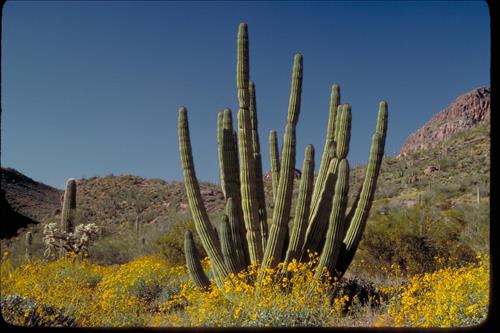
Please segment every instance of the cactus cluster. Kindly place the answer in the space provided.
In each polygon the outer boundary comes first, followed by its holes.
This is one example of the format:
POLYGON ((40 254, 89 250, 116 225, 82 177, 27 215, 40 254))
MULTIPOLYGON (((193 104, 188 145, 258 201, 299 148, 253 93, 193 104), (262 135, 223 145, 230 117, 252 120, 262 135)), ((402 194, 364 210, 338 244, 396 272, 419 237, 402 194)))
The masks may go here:
MULTIPOLYGON (((272 189, 274 206, 271 224, 268 229, 262 174, 262 161, 257 126, 255 87, 249 76, 248 29, 246 23, 240 23, 237 42, 237 92, 239 104, 237 130, 233 128, 232 114, 229 108, 219 113, 217 134, 221 187, 226 200, 226 209, 218 232, 213 228, 203 203, 193 161, 186 107, 180 107, 178 121, 180 157, 188 200, 195 226, 203 246, 211 261, 214 279, 219 286, 231 275, 253 264, 260 265, 262 273, 268 268, 275 268, 280 261, 287 263, 294 260, 308 261, 308 251, 321 255, 315 276, 321 277, 326 269, 331 274, 341 278, 352 260, 361 238, 370 210, 383 155, 387 128, 387 103, 383 100, 379 106, 376 130, 373 136, 365 178, 352 206, 348 210, 347 203, 349 187, 349 164, 347 159, 351 127, 351 105, 340 103, 340 88, 336 84, 332 87, 328 125, 318 176, 314 180, 314 148, 311 144, 306 147, 298 195, 291 230, 288 225, 291 215, 294 174, 296 159, 296 127, 300 112, 303 64, 302 54, 296 54, 294 59, 288 113, 281 153, 279 157, 277 131, 271 130, 269 138, 272 179, 272 189)), ((194 283, 200 287, 207 288, 209 281, 203 269, 190 232, 185 237, 185 251, 188 270, 194 283)))

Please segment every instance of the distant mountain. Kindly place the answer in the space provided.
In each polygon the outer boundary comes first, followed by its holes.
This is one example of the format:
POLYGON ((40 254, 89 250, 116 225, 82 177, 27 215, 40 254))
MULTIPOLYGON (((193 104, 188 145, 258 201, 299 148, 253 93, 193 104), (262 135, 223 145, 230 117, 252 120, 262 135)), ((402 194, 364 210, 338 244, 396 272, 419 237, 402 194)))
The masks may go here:
POLYGON ((456 133, 473 128, 484 122, 490 122, 491 114, 490 98, 491 92, 490 88, 484 87, 480 87, 460 96, 446 108, 436 114, 422 127, 410 136, 403 145, 400 151, 400 155, 406 155, 411 152, 420 149, 425 149, 433 147, 454 135, 456 133))
POLYGON ((0 238, 10 237, 16 234, 18 229, 26 227, 29 224, 38 223, 53 215, 60 206, 60 202, 62 191, 42 183, 36 181, 11 168, 1 168, 1 195, 2 221, 0 238))

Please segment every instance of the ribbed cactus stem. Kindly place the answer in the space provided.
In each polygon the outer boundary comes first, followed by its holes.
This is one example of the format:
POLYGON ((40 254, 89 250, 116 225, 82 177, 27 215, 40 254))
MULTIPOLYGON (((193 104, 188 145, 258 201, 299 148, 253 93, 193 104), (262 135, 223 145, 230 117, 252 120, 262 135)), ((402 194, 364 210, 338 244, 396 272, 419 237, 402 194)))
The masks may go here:
POLYGON ((243 254, 241 264, 246 266, 250 263, 249 256, 248 247, 246 239, 246 233, 241 205, 239 165, 238 160, 238 151, 235 133, 233 129, 232 116, 231 110, 227 108, 224 110, 223 121, 224 125, 223 136, 223 151, 225 182, 227 188, 225 198, 227 200, 231 199, 232 210, 234 210, 235 218, 232 218, 229 212, 226 212, 230 220, 231 228, 235 228, 234 232, 240 234, 240 240, 233 239, 233 241, 241 247, 243 254))
POLYGON ((321 251, 321 245, 324 240, 328 222, 328 218, 331 207, 336 178, 337 170, 339 162, 337 158, 333 158, 330 162, 326 177, 321 187, 316 204, 311 203, 311 211, 302 251, 302 256, 303 260, 307 260, 307 250, 311 251, 313 253, 321 251))
POLYGON ((341 252, 339 261, 336 268, 340 275, 344 274, 352 260, 359 244, 367 221, 375 193, 376 185, 384 153, 385 139, 387 128, 387 115, 388 117, 387 102, 380 103, 376 131, 372 138, 372 142, 370 151, 370 155, 363 184, 356 204, 352 206, 347 218, 346 225, 349 225, 343 241, 344 245, 341 252))
POLYGON ((237 50, 238 54, 237 59, 237 83, 239 104, 240 108, 238 112, 238 133, 240 172, 241 203, 246 231, 246 235, 251 263, 253 264, 261 261, 263 253, 261 227, 259 220, 258 204, 255 171, 255 162, 253 152, 253 146, 252 133, 249 96, 248 85, 249 87, 249 67, 248 44, 248 31, 246 23, 241 23, 239 27, 237 50))
POLYGON ((229 227, 230 227, 232 242, 233 242, 236 254, 237 264, 238 270, 244 269, 248 264, 248 251, 247 246, 245 240, 245 232, 238 213, 236 205, 235 205, 233 200, 230 196, 226 202, 226 207, 225 211, 228 218, 229 227))
POLYGON ((340 88, 338 84, 334 84, 331 89, 329 115, 327 129, 323 151, 322 157, 318 174, 314 186, 312 198, 313 203, 317 202, 319 193, 326 176, 330 162, 331 158, 334 158, 331 155, 331 148, 334 144, 335 136, 335 122, 337 115, 337 109, 340 104, 340 88))
POLYGON ((293 174, 295 163, 295 128, 291 123, 286 126, 284 138, 282 166, 276 201, 273 213, 273 218, 265 253, 264 252, 263 268, 274 267, 282 259, 280 255, 282 253, 290 215, 291 203, 293 188, 293 174))
POLYGON ((224 146, 223 143, 223 133, 224 129, 223 124, 223 119, 224 113, 222 112, 218 112, 217 125, 217 141, 218 147, 219 169, 219 180, 221 189, 225 197, 226 197, 226 188, 224 178, 225 164, 224 166, 223 151, 224 146))
POLYGON ((61 230, 68 233, 73 232, 75 226, 75 222, 76 198, 76 183, 75 179, 71 178, 67 180, 66 185, 64 196, 63 205, 61 215, 61 230))
POLYGON ((222 218, 219 231, 220 235, 221 245, 221 249, 224 259, 225 263, 229 270, 233 273, 237 273, 240 269, 238 261, 237 252, 235 244, 233 241, 231 229, 227 215, 223 215, 222 218))
POLYGON ((239 28, 237 42, 237 66, 236 70, 237 74, 237 86, 239 106, 240 109, 248 109, 249 107, 249 66, 248 34, 248 28, 246 23, 240 23, 239 28))
POLYGON ((329 219, 329 223, 324 246, 321 254, 320 259, 315 276, 318 278, 322 277, 324 267, 331 275, 336 275, 334 268, 340 253, 342 241, 344 224, 345 224, 345 215, 347 203, 349 186, 349 165, 347 159, 342 159, 339 163, 337 179, 335 187, 335 192, 332 204, 332 208, 329 219))
MULTIPOLYGON (((320 184, 321 188, 318 193, 319 193, 317 200, 313 205, 313 210, 311 216, 309 228, 307 233, 305 245, 306 245, 305 251, 309 250, 313 252, 320 252, 323 247, 325 236, 328 226, 328 217, 332 208, 332 199, 334 192, 334 188, 336 180, 336 170, 335 175, 327 182, 320 184)), ((346 104, 338 107, 335 131, 335 139, 330 148, 330 157, 332 154, 331 150, 335 149, 334 161, 339 161, 347 156, 350 138, 351 118, 351 110, 350 105, 346 104)), ((307 252, 303 252, 304 256, 307 252)))
POLYGON ((291 234, 284 262, 285 262, 284 269, 286 269, 286 264, 295 259, 300 260, 301 253, 307 227, 314 177, 314 147, 311 145, 307 145, 305 152, 301 179, 300 181, 299 190, 291 234))
POLYGON ((336 144, 336 157, 340 160, 346 158, 349 150, 349 146, 351 129, 351 106, 348 104, 344 104, 340 113, 339 114, 339 118, 337 123, 338 125, 336 132, 336 136, 335 140, 336 144))
POLYGON ((240 188, 237 144, 235 140, 232 122, 232 114, 230 109, 226 108, 223 113, 223 129, 221 135, 221 141, 220 145, 222 157, 221 162, 221 170, 224 180, 225 198, 232 197, 239 202, 240 195, 239 194, 240 188))
POLYGON ((190 209, 195 225, 197 231, 203 246, 211 261, 217 273, 224 279, 227 277, 229 272, 225 265, 220 248, 220 244, 216 234, 210 221, 205 207, 201 195, 198 181, 196 177, 189 133, 189 127, 187 115, 187 111, 185 107, 181 107, 179 110, 178 129, 179 133, 179 147, 181 163, 186 191, 190 209))
POLYGON ((283 142, 281 168, 279 181, 271 228, 263 259, 262 271, 269 267, 274 267, 278 262, 282 260, 281 255, 284 251, 283 249, 287 232, 290 215, 295 167, 296 143, 295 132, 295 128, 299 118, 300 109, 303 63, 302 54, 296 54, 294 58, 287 121, 283 142))
POLYGON ((280 167, 280 163, 277 133, 276 130, 272 129, 269 136, 270 158, 271 170, 272 184, 273 198, 273 202, 275 202, 279 180, 280 167))
POLYGON ((303 67, 303 58, 301 54, 297 53, 294 58, 294 61, 292 75, 291 91, 289 101, 287 123, 292 125, 294 129, 299 119, 300 112, 301 96, 302 87, 303 67))
POLYGON ((198 251, 197 251, 191 231, 186 231, 185 235, 184 244, 184 249, 186 262, 189 276, 196 286, 200 288, 207 289, 210 284, 209 280, 203 269, 200 259, 198 251))
POLYGON ((258 210, 260 227, 261 229, 262 247, 264 250, 267 239, 268 233, 267 217, 262 169, 262 160, 260 150, 260 145, 258 131, 257 109, 256 104, 256 98, 255 85, 253 81, 249 81, 250 106, 249 106, 252 134, 252 143, 254 156, 255 168, 256 189, 258 204, 258 210))
POLYGON ((25 236, 25 256, 28 258, 32 257, 31 256, 31 248, 33 237, 32 232, 30 231, 28 231, 25 236))
POLYGON ((239 129, 238 134, 240 161, 240 183, 241 203, 246 231, 246 237, 248 245, 251 264, 261 262, 263 253, 261 234, 261 226, 259 220, 258 207, 258 203, 256 191, 254 162, 251 142, 249 118, 248 110, 241 109, 238 113, 238 125, 239 129))

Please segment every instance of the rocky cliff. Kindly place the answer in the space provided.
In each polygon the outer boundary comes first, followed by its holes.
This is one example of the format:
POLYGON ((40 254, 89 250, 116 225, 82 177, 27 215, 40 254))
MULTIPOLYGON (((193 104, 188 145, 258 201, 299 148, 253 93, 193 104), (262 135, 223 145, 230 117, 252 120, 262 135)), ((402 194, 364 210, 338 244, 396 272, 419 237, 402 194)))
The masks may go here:
POLYGON ((491 93, 490 88, 484 87, 480 87, 460 96, 446 108, 435 115, 428 122, 409 137, 403 145, 400 151, 400 155, 405 155, 413 151, 420 149, 426 149, 432 147, 449 138, 454 134, 477 126, 479 124, 490 120, 491 115, 490 98, 491 93))

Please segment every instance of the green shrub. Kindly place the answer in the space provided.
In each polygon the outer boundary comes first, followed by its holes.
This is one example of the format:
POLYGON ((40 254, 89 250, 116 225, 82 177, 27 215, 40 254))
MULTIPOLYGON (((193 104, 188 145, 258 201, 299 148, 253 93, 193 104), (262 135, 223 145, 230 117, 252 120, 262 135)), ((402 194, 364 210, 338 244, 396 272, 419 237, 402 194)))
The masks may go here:
MULTIPOLYGON (((194 222, 186 217, 182 218, 178 217, 175 221, 163 235, 156 242, 160 252, 170 264, 181 264, 185 263, 184 246, 184 235, 187 230, 195 230, 194 222)), ((196 232, 194 236, 196 245, 202 257, 206 256, 203 248, 198 238, 196 232)))

